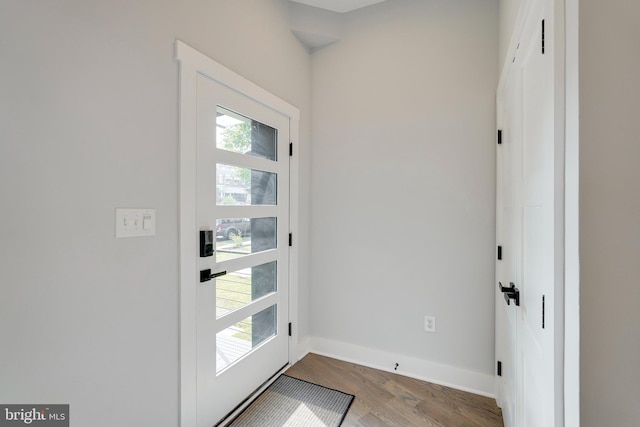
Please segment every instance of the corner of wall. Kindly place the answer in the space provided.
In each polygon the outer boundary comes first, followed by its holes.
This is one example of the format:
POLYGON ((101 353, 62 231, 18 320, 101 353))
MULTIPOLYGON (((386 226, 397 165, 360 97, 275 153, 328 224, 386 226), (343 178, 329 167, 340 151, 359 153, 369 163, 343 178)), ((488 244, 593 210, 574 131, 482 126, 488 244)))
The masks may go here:
POLYGON ((291 3, 290 10, 290 24, 292 32, 304 46, 311 50, 329 45, 337 41, 341 38, 343 30, 343 21, 342 14, 321 9, 297 3, 291 3))

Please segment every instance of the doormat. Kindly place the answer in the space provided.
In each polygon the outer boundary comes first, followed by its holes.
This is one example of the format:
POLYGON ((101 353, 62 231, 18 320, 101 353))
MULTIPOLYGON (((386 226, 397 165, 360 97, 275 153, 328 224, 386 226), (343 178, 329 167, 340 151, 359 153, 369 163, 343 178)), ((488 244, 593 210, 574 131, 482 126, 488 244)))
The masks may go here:
POLYGON ((354 399, 353 395, 348 394, 285 375, 282 375, 271 385, 232 422, 228 427, 337 427, 341 425, 354 399))

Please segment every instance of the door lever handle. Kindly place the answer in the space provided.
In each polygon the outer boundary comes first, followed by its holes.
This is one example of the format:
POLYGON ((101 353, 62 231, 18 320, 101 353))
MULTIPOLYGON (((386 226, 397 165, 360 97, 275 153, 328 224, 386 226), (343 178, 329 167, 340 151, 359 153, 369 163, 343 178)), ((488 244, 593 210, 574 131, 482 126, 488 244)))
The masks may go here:
POLYGON ((503 287, 501 282, 499 282, 499 290, 503 293, 505 301, 506 301, 507 305, 510 305, 510 300, 513 299, 516 306, 520 306, 520 292, 518 288, 516 288, 514 283, 510 281, 510 287, 503 287))
POLYGON ((211 269, 206 269, 201 271, 200 272, 200 283, 206 282, 218 277, 226 275, 228 273, 225 271, 223 271, 211 274, 211 269))
MULTIPOLYGON (((511 287, 503 287, 501 282, 499 282, 499 287, 500 291, 504 293, 506 292, 510 292, 514 289, 511 287)), ((513 283, 510 284, 513 285, 513 283)))

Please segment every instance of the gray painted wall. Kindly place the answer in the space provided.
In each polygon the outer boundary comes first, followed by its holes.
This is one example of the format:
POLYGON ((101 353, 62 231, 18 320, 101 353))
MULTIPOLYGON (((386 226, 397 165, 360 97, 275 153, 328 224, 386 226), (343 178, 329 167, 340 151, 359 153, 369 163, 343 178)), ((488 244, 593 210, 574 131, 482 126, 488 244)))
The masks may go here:
MULTIPOLYGON (((203 1, 187 0, 104 1, 64 0, 0 1, 0 204, 0 403, 70 403, 73 426, 176 426, 178 422, 178 158, 178 65, 174 58, 174 42, 177 37, 301 109, 301 199, 302 242, 308 242, 310 56, 289 31, 288 0, 203 1), (114 209, 118 207, 157 208, 157 236, 148 238, 114 239, 114 209)), ((301 272, 308 272, 308 245, 301 246, 301 272)), ((307 284, 303 276, 301 309, 304 313, 307 284)), ((303 336, 308 325, 298 325, 303 336)))
POLYGON ((585 427, 638 425, 640 421, 640 407, 637 401, 640 391, 640 169, 640 73, 639 26, 640 2, 621 0, 603 1, 581 0, 579 17, 580 111, 580 178, 581 340, 581 425, 585 427))
POLYGON ((498 43, 498 1, 446 0, 405 0, 382 3, 347 15, 342 40, 315 52, 312 57, 313 136, 312 157, 311 336, 329 339, 400 354, 488 374, 493 374, 494 338, 495 150, 495 91, 497 83, 498 43), (423 315, 437 316, 437 334, 423 332, 423 315))

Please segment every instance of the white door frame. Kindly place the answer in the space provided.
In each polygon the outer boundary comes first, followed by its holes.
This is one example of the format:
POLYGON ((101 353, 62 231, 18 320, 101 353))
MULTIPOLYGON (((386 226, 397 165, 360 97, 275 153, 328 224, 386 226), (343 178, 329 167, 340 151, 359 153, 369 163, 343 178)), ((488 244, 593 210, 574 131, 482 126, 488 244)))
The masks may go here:
MULTIPOLYGON (((574 426, 579 424, 579 307, 578 204, 578 170, 577 115, 575 106, 577 102, 577 25, 578 13, 576 0, 553 0, 554 26, 549 32, 554 44, 554 68, 555 152, 555 203, 555 273, 554 299, 555 337, 555 426, 574 426)), ((512 60, 518 48, 527 16, 534 0, 522 0, 503 66, 497 91, 498 104, 511 68, 512 60)), ((501 357, 500 337, 496 336, 496 358, 501 357)), ((499 404, 502 398, 496 379, 496 396, 499 404)), ((501 330, 500 319, 496 314, 496 334, 501 330)), ((501 113, 498 107, 498 127, 501 122, 501 113)))
MULTIPOLYGON (((242 94, 287 116, 290 120, 290 138, 295 147, 298 141, 300 113, 298 109, 177 39, 175 46, 176 57, 180 65, 180 116, 179 205, 179 244, 180 328, 179 332, 180 348, 180 427, 195 427, 197 420, 197 373, 196 354, 197 346, 196 323, 197 290, 198 252, 196 213, 196 180, 197 138, 196 105, 197 75, 202 74, 231 88, 242 94)), ((298 325, 298 266, 299 254, 298 245, 294 244, 290 249, 289 277, 289 319, 294 325, 298 325)), ((294 155, 290 160, 290 230, 294 236, 298 235, 299 219, 299 179, 298 156, 294 155)), ((297 330, 294 326, 289 348, 289 361, 295 361, 299 352, 297 330)))

